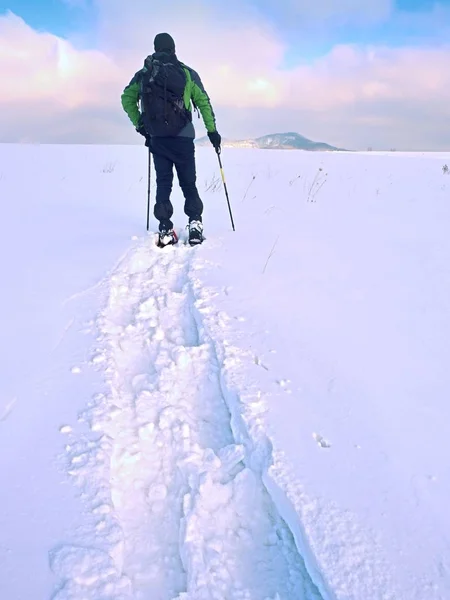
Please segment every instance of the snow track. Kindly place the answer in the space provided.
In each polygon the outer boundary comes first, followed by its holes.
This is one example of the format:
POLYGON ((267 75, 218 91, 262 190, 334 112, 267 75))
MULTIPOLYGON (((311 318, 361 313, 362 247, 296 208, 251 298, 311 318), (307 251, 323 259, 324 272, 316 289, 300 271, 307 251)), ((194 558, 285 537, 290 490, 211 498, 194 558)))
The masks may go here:
POLYGON ((132 250, 110 277, 108 305, 98 319, 98 349, 93 362, 106 373, 106 392, 98 395, 84 416, 100 439, 75 442, 67 447, 72 469, 89 500, 95 532, 92 547, 63 547, 53 551, 51 565, 61 584, 56 599, 135 600, 307 600, 322 598, 306 570, 291 533, 279 515, 257 470, 248 465, 244 445, 236 442, 221 376, 222 365, 214 343, 205 333, 196 304, 190 264, 198 249, 181 246, 157 250, 149 239, 132 250))

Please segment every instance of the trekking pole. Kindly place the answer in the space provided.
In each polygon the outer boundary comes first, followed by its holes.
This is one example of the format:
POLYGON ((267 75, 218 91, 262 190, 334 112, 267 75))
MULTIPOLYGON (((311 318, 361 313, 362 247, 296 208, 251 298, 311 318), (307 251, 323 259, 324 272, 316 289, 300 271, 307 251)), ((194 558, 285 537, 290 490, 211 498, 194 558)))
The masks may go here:
POLYGON ((221 174, 228 206, 233 231, 235 231, 235 228, 229 198, 226 182, 220 155, 221 150, 220 147, 215 149, 218 157, 220 169, 221 174))
POLYGON ((147 204, 147 231, 149 231, 150 209, 150 195, 151 173, 151 153, 149 148, 148 155, 148 183, 147 204))

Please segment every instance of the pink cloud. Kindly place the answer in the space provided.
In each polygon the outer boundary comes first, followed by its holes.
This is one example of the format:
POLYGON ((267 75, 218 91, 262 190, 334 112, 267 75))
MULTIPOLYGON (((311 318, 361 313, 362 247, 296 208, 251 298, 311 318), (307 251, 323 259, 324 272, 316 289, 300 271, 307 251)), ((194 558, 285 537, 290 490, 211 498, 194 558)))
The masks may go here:
MULTIPOLYGON (((386 145, 401 146, 401 138, 409 141, 408 125, 423 133, 424 144, 432 144, 423 121, 426 114, 429 132, 434 130, 430 123, 429 108, 433 107, 432 117, 437 123, 448 117, 450 96, 450 46, 431 48, 410 48, 364 47, 341 45, 313 62, 287 70, 282 65, 287 48, 272 28, 256 12, 231 13, 220 19, 202 2, 185 3, 177 0, 168 7, 152 8, 146 0, 133 0, 131 10, 124 11, 120 0, 98 0, 100 50, 79 50, 69 41, 48 33, 37 32, 12 13, 0 17, 0 68, 3 76, 0 82, 1 131, 17 131, 17 139, 39 138, 39 122, 49 136, 48 127, 59 127, 52 135, 58 139, 79 139, 80 131, 92 131, 91 141, 107 139, 111 141, 132 140, 133 130, 120 105, 120 94, 136 70, 140 68, 146 55, 152 51, 154 33, 168 30, 175 38, 179 57, 199 71, 217 112, 224 119, 218 124, 226 136, 228 127, 236 135, 237 122, 244 123, 248 129, 263 134, 285 124, 286 129, 299 131, 338 145, 351 147, 367 134, 367 139, 373 137, 374 128, 384 128, 386 145), (322 134, 325 122, 333 132, 334 140, 322 134), (104 121, 105 134, 102 138, 102 107, 109 115, 104 121), (15 129, 8 121, 8 110, 11 119, 18 119, 15 129), (28 115, 26 125, 20 113, 28 115), (95 128, 89 115, 95 115, 95 128)), ((202 127, 196 124, 199 136, 203 134, 202 127)))
POLYGON ((309 0, 289 0, 285 3, 304 18, 327 19, 337 18, 342 21, 351 22, 372 22, 383 21, 389 17, 394 8, 394 0, 316 0, 312 2, 309 0))
POLYGON ((0 17, 0 69, 2 76, 0 83, 0 103, 7 103, 21 101, 28 102, 32 111, 33 102, 47 100, 49 103, 70 108, 81 106, 87 103, 95 105, 110 101, 107 91, 122 79, 120 71, 113 61, 104 54, 95 50, 77 50, 68 41, 51 34, 38 32, 29 27, 22 19, 11 13, 0 17))

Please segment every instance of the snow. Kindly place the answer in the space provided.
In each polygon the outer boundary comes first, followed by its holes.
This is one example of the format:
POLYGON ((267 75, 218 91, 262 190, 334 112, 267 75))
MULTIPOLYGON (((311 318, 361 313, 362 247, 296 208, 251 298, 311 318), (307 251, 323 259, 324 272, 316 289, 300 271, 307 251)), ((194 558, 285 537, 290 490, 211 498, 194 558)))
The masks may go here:
POLYGON ((449 287, 450 247, 448 240, 450 178, 444 168, 450 154, 330 153, 242 149, 223 150, 223 161, 236 227, 232 233, 216 157, 209 147, 197 149, 199 187, 205 206, 205 244, 195 249, 183 244, 185 219, 178 185, 174 187, 175 217, 181 239, 178 247, 158 249, 145 229, 147 158, 144 147, 22 146, 2 145, 0 187, 4 213, 1 223, 2 323, 0 409, 0 593, 7 599, 51 598, 58 600, 208 600, 212 599, 281 600, 436 600, 450 597, 448 426, 449 287))

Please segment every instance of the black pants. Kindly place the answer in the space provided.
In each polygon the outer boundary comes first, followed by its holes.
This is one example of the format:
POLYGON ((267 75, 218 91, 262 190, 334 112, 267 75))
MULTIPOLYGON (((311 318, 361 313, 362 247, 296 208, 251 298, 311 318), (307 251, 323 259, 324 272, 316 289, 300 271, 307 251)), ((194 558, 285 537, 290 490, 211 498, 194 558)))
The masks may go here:
POLYGON ((153 155, 153 160, 155 168, 157 188, 154 215, 159 222, 159 230, 171 229, 173 225, 171 218, 173 214, 173 208, 170 198, 174 176, 173 169, 175 165, 179 183, 185 199, 184 211, 190 220, 202 220, 203 204, 200 198, 196 185, 195 145, 193 139, 185 137, 152 137, 150 149, 153 155))

